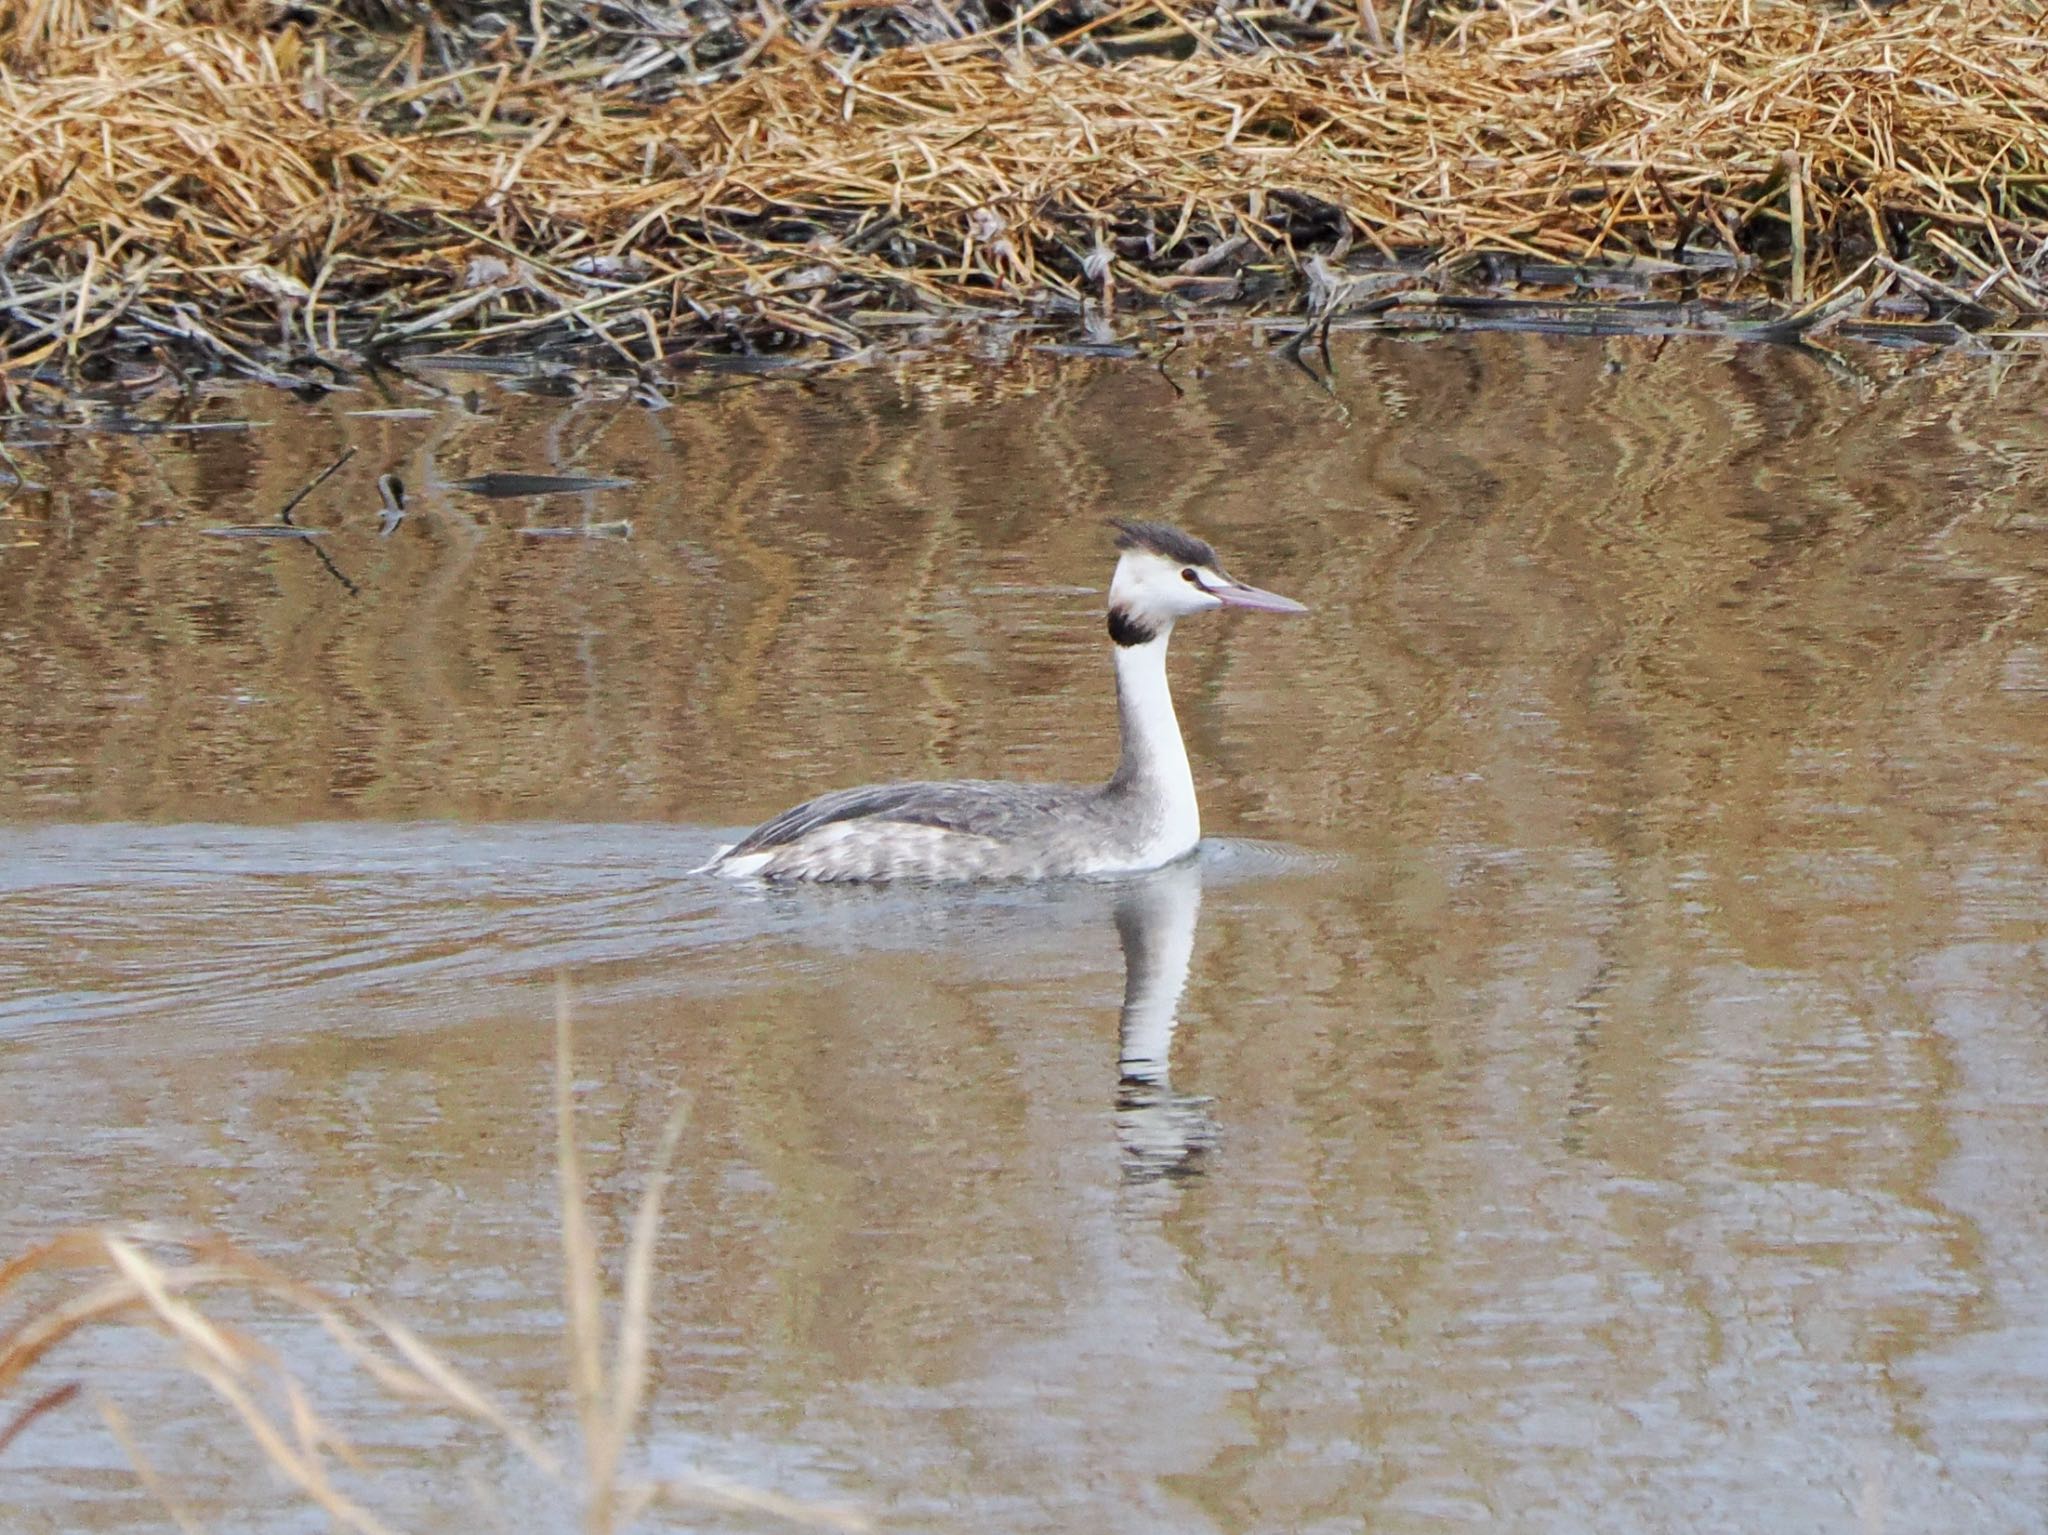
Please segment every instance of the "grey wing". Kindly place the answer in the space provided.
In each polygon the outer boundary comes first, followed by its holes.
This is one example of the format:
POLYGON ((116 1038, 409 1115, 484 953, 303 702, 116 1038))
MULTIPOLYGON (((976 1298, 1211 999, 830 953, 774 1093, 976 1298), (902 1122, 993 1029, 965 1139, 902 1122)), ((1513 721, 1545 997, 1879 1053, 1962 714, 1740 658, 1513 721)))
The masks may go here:
POLYGON ((724 856, 732 857, 789 845, 827 824, 858 819, 873 819, 928 826, 991 838, 1013 837, 1043 823, 1048 814, 1083 797, 1087 791, 1064 785, 1015 784, 996 781, 914 782, 870 785, 829 792, 797 806, 755 828, 724 856))

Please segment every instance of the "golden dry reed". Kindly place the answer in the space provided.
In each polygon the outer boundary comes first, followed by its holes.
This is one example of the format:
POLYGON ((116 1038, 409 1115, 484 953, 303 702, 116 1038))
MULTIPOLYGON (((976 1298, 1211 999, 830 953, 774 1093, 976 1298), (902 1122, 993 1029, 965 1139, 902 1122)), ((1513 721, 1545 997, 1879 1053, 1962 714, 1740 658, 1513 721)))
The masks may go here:
POLYGON ((335 1386, 331 1359, 299 1365, 204 1303, 228 1295, 244 1318, 316 1328, 395 1411, 434 1413, 477 1424, 511 1448, 546 1481, 562 1488, 585 1535, 615 1535, 655 1507, 691 1506, 753 1513, 816 1528, 858 1532, 871 1527, 859 1514, 701 1473, 656 1479, 631 1476, 628 1462, 643 1416, 650 1365, 655 1262, 663 1195, 683 1123, 680 1109, 667 1124, 632 1220, 614 1333, 604 1335, 602 1272, 575 1127, 570 1010, 565 987, 557 987, 555 1128, 565 1283, 564 1344, 581 1468, 570 1470, 544 1433, 520 1422, 410 1329, 365 1302, 341 1299, 224 1239, 143 1227, 69 1231, 0 1266, 0 1351, 0 1463, 32 1427, 90 1397, 142 1484, 177 1528, 194 1533, 204 1528, 179 1492, 182 1468, 166 1469, 148 1454, 119 1400, 133 1388, 121 1370, 98 1364, 79 1376, 64 1369, 64 1354, 81 1333, 121 1327, 157 1336, 162 1348, 133 1354, 143 1381, 164 1358, 213 1395, 284 1484, 350 1535, 394 1535, 398 1527, 381 1509, 376 1470, 319 1409, 335 1386))
POLYGON ((846 16, 888 9, 862 0, 761 1, 731 19, 743 52, 712 69, 664 71, 661 37, 571 24, 605 7, 501 7, 499 31, 430 20, 373 33, 335 13, 310 31, 255 0, 17 0, 0 18, 0 256, 6 263, 5 365, 17 371, 89 347, 103 333, 164 336, 236 359, 281 341, 310 352, 579 330, 635 357, 675 339, 784 333, 848 350, 870 339, 876 313, 1193 304, 1258 291, 1328 305, 1347 271, 1403 258, 1417 283, 1448 291, 1488 252, 1574 264, 1705 258, 1687 281, 1707 297, 1870 304, 1912 296, 1970 326, 2022 323, 2044 306, 2042 193, 2048 177, 2048 19, 2028 0, 1849 5, 1793 0, 1504 0, 1461 8, 1406 1, 1287 12, 1132 3, 1082 23, 1054 2, 970 35, 871 50, 839 46, 846 16))

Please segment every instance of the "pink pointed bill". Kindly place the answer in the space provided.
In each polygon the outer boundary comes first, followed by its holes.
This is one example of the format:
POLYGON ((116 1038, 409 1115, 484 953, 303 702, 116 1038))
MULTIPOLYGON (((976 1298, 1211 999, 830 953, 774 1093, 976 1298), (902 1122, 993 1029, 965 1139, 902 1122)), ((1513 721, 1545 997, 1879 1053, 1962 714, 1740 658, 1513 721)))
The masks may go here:
POLYGON ((1215 597, 1225 606, 1254 611, 1278 613, 1299 613, 1308 611, 1304 604, 1284 596, 1240 583, 1233 582, 1220 586, 1203 586, 1205 590, 1215 597))

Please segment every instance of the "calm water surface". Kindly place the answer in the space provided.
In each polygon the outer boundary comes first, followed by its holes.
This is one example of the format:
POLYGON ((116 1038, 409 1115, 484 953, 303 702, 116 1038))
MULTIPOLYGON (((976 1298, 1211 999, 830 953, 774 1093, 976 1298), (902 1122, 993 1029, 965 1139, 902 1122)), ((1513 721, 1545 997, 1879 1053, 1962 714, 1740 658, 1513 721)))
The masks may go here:
MULTIPOLYGON (((209 1228, 403 1316, 526 1415, 565 1422, 549 1082, 554 975, 573 978, 584 1120, 602 1235, 615 1252, 671 1104, 691 1103, 661 1263, 647 1468, 704 1468, 917 1531, 2028 1531, 2048 1529, 2048 876, 2048 362, 1497 337, 1349 345, 1327 396, 1278 357, 1233 344, 1148 363, 937 364, 806 384, 715 381, 666 412, 449 376, 303 404, 268 394, 205 399, 200 415, 270 424, 198 435, 49 431, 12 449, 41 485, 0 509, 0 1237, 8 1254, 65 1225, 141 1218, 209 1228), (904 775, 1099 776, 1115 750, 1100 610, 1109 512, 1184 521, 1246 578, 1311 602, 1306 620, 1211 617, 1176 636, 1174 675, 1213 843, 1190 865, 1124 884, 977 893, 746 891, 687 877, 720 836, 825 785, 904 775), (490 470, 624 476, 630 488, 489 500, 456 485, 490 470), (295 514, 315 542, 206 537, 206 527, 262 522, 348 445, 356 456, 295 514), (380 539, 374 478, 405 477, 413 513, 380 539), (621 520, 630 538, 532 536, 621 520)), ((382 1408, 306 1327, 276 1332, 369 1459, 350 1487, 403 1528, 529 1527, 540 1496, 483 1436, 382 1408)), ((308 1528, 156 1340, 105 1334, 49 1361, 114 1396, 212 1529, 308 1528)), ((39 1422, 0 1461, 0 1528, 160 1529, 121 1452, 84 1404, 39 1422)), ((655 1527, 765 1527, 696 1514, 655 1527)))

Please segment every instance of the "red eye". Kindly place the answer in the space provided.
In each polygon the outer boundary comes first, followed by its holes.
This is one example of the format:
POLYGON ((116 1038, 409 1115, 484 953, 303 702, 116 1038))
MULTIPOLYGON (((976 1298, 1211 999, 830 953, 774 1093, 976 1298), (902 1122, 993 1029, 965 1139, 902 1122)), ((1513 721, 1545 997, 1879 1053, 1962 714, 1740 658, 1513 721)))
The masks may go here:
POLYGON ((1191 584, 1198 585, 1200 584, 1197 572, 1192 568, 1184 568, 1182 572, 1183 579, 1191 584))

